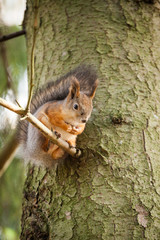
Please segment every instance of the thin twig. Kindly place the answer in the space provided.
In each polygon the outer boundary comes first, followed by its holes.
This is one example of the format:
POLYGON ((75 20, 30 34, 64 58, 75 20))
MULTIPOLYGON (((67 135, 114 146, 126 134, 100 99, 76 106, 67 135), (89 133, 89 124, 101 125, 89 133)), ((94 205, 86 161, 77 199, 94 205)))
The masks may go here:
POLYGON ((26 115, 25 114, 25 110, 15 105, 16 104, 9 103, 4 99, 0 98, 0 105, 10 110, 11 111, 12 111, 22 116, 26 115))
POLYGON ((21 31, 16 32, 6 35, 2 35, 4 36, 0 37, 0 42, 6 41, 20 36, 25 34, 26 33, 25 30, 21 30, 21 31))
POLYGON ((26 113, 26 110, 23 109, 11 103, 9 103, 5 100, 1 98, 0 99, 0 105, 22 116, 23 118, 25 115, 25 119, 28 121, 42 132, 42 134, 64 150, 69 154, 74 157, 78 158, 81 154, 81 151, 73 147, 74 148, 70 148, 70 146, 66 141, 61 138, 57 138, 57 136, 55 132, 50 130, 41 122, 35 117, 30 113, 26 113))
POLYGON ((36 0, 35 5, 34 18, 33 33, 33 43, 31 51, 31 68, 30 83, 30 87, 28 100, 26 108, 27 113, 28 112, 30 112, 30 105, 33 93, 34 81, 34 57, 35 45, 37 33, 38 21, 38 0, 36 0))

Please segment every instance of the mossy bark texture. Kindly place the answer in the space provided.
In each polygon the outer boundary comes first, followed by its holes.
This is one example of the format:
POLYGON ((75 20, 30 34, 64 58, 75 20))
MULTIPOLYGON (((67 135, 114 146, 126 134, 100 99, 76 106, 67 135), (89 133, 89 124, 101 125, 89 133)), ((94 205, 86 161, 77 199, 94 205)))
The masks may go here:
MULTIPOLYGON (((84 150, 83 157, 79 160, 67 158, 65 163, 48 171, 43 168, 29 166, 24 189, 22 224, 21 240, 37 239, 64 240, 110 240, 114 239, 118 240, 141 239, 156 240, 160 239, 160 5, 131 0, 47 0, 39 1, 38 12, 38 25, 35 52, 35 84, 37 88, 43 83, 64 74, 82 62, 93 64, 98 70, 100 81, 95 100, 93 113, 83 134, 79 137, 77 146, 84 150)), ((28 1, 25 19, 25 26, 27 33, 28 69, 30 73, 30 56, 33 38, 34 1, 28 1)))

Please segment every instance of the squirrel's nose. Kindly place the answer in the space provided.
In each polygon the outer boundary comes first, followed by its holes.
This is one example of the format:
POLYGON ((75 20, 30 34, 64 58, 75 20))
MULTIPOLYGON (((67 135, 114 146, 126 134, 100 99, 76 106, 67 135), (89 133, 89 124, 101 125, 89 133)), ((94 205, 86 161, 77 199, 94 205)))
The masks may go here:
POLYGON ((82 123, 86 123, 86 122, 85 118, 83 121, 82 119, 82 123))

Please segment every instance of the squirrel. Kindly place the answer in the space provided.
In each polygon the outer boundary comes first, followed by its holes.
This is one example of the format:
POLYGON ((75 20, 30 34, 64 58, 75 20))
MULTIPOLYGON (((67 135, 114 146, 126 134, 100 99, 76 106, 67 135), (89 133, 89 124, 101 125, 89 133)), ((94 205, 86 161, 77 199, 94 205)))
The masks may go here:
MULTIPOLYGON (((31 113, 48 128, 53 131, 64 140, 68 142, 70 147, 75 147, 77 135, 81 134, 84 131, 86 123, 91 115, 92 109, 92 101, 94 97, 98 83, 97 75, 91 66, 81 65, 56 81, 49 82, 35 93, 32 99, 30 108, 31 113)), ((37 165, 41 165, 47 167, 51 167, 57 162, 66 158, 67 154, 65 151, 45 137, 41 132, 30 123, 24 120, 19 123, 18 132, 18 136, 19 140, 22 144, 22 148, 25 160, 30 161, 37 165)))

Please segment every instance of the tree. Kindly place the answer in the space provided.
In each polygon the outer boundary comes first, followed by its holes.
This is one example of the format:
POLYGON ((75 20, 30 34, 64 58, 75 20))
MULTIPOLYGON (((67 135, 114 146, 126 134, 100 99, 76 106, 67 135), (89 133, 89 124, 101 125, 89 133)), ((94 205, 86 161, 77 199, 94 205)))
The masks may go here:
MULTIPOLYGON (((83 61, 93 64, 97 67, 100 78, 100 84, 94 103, 94 111, 85 131, 79 138, 78 147, 84 149, 84 156, 78 160, 68 157, 64 164, 48 171, 43 168, 29 166, 24 189, 21 239, 52 239, 56 240, 77 239, 160 239, 159 205, 160 201, 160 160, 160 146, 159 141, 160 135, 159 122, 160 110, 159 95, 160 83, 159 79, 160 73, 160 60, 159 55, 160 43, 159 38, 160 14, 158 1, 153 4, 141 1, 125 0, 117 1, 105 0, 54 1, 48 0, 39 2, 38 11, 38 25, 35 49, 35 84, 37 88, 43 83, 51 79, 55 79, 83 61)), ((27 34, 27 46, 28 56, 30 56, 33 39, 34 1, 27 1, 27 9, 25 17, 25 26, 27 34)), ((29 59, 28 64, 29 73, 31 68, 29 59)))

